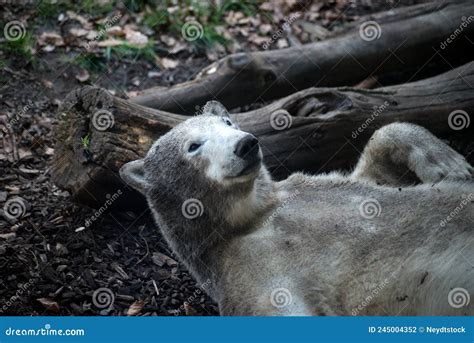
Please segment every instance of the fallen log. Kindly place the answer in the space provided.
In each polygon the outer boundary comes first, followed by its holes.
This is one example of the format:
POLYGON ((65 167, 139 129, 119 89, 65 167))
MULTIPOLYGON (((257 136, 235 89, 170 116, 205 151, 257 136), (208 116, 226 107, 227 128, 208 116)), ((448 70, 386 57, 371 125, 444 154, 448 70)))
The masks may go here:
POLYGON ((406 81, 438 74, 451 66, 458 66, 472 60, 472 55, 458 53, 471 49, 474 38, 474 25, 469 25, 471 17, 462 17, 474 11, 474 3, 461 1, 451 2, 444 1, 422 4, 384 12, 342 29, 343 33, 331 39, 288 49, 232 54, 214 63, 202 70, 194 80, 170 87, 150 88, 130 100, 134 103, 166 111, 190 115, 194 113, 195 106, 203 103, 210 99, 217 99, 229 108, 234 108, 257 102, 273 100, 310 87, 347 86, 354 85, 374 75, 385 85, 384 76, 401 83, 406 81), (455 38, 447 41, 455 33, 455 38))
MULTIPOLYGON (((470 85, 474 84, 474 61, 439 76, 411 83, 372 90, 349 88, 310 88, 296 93, 257 110, 231 115, 243 130, 251 132, 259 138, 264 155, 264 162, 276 178, 282 178, 294 171, 320 172, 338 169, 347 169, 352 167, 371 134, 379 127, 395 121, 413 122, 425 127, 440 137, 446 137, 455 132, 465 132, 468 140, 472 141, 469 113, 474 111, 474 91, 470 85)), ((124 203, 129 207, 138 197, 130 198, 134 193, 122 183, 118 175, 119 168, 126 162, 143 157, 154 140, 188 117, 140 106, 129 101, 115 97, 101 88, 85 87, 71 93, 65 101, 56 131, 57 146, 52 166, 52 178, 59 187, 70 191, 79 202, 94 207, 102 206, 108 194, 116 193, 119 188, 128 195, 117 200, 117 205, 124 203)))

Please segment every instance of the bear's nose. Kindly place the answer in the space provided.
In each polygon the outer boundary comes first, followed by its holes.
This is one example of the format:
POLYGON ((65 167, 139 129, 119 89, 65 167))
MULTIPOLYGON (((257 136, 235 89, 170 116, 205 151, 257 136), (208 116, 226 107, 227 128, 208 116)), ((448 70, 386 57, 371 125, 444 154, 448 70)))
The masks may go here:
POLYGON ((259 141, 256 137, 250 134, 249 134, 244 137, 238 141, 235 148, 234 153, 239 157, 245 160, 249 160, 255 158, 258 153, 259 149, 258 146, 259 141))

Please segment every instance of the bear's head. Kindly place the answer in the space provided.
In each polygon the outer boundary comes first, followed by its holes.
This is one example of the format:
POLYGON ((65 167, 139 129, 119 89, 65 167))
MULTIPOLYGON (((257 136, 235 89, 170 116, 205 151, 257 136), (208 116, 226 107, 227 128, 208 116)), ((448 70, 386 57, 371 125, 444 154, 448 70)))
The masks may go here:
POLYGON ((236 124, 232 121, 223 105, 215 101, 210 101, 203 107, 203 114, 193 117, 178 125, 155 142, 149 150, 145 158, 125 164, 120 171, 122 178, 130 185, 145 195, 153 186, 164 187, 170 186, 177 187, 177 183, 184 182, 198 184, 203 187, 213 187, 226 188, 253 182, 260 172, 262 164, 262 154, 257 138, 251 134, 240 130, 236 124))
POLYGON ((210 101, 204 106, 202 114, 191 118, 181 123, 157 140, 149 150, 145 158, 127 163, 120 169, 120 175, 124 181, 146 196, 150 207, 160 214, 165 222, 174 222, 174 216, 179 216, 185 202, 195 201, 199 206, 200 215, 193 224, 202 219, 218 218, 223 213, 227 213, 227 219, 236 223, 243 218, 241 212, 253 213, 255 209, 244 209, 243 204, 253 207, 259 207, 255 202, 255 191, 259 183, 269 182, 268 173, 262 164, 262 153, 257 138, 251 134, 240 130, 223 105, 215 101, 210 101))
POLYGON ((242 131, 230 117, 224 106, 215 101, 209 101, 203 109, 203 114, 191 118, 181 123, 160 138, 151 146, 145 158, 127 163, 120 169, 120 175, 125 182, 145 195, 157 223, 168 243, 176 254, 184 261, 193 273, 199 268, 192 261, 194 256, 209 248, 215 249, 218 239, 226 240, 232 236, 250 228, 254 222, 258 221, 262 212, 271 206, 273 194, 273 184, 268 172, 262 164, 262 152, 257 139, 252 134, 242 131))

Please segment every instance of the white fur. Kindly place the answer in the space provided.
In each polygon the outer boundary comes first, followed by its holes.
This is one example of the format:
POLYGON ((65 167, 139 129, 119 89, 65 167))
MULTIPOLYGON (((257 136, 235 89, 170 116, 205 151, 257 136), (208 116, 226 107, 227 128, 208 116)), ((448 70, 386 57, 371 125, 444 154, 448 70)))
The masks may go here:
MULTIPOLYGON (((199 282, 213 281, 208 293, 216 300, 223 315, 474 315, 474 299, 457 309, 448 302, 451 289, 462 288, 474 298, 474 204, 470 201, 452 215, 466 195, 474 194, 472 168, 463 157, 421 127, 399 123, 389 125, 377 131, 367 145, 353 173, 349 175, 335 173, 313 176, 297 173, 280 182, 273 182, 265 168, 243 178, 234 177, 244 164, 234 154, 235 144, 245 133, 224 124, 221 117, 205 116, 191 119, 163 136, 148 153, 145 163, 138 161, 122 168, 122 177, 145 194, 165 239, 199 282), (181 211, 182 200, 195 197, 203 204, 204 214, 192 220, 184 217, 181 211), (204 142, 201 151, 186 156, 186 150, 176 150, 176 144, 185 146, 194 140, 204 142), (367 201, 375 202, 380 208, 377 214, 371 217, 361 213, 361 204, 367 201), (279 290, 290 296, 286 306, 276 306, 271 294, 279 290), (183 155, 187 163, 182 170, 176 170, 176 165, 182 166, 183 155)), ((226 111, 214 103, 212 107, 222 114, 226 111)))

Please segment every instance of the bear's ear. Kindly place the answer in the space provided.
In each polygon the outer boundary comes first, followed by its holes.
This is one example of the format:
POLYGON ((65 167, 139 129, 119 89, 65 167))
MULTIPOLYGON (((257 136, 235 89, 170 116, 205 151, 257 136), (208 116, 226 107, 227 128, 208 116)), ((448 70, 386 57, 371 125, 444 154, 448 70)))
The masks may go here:
POLYGON ((148 188, 148 184, 146 181, 144 174, 144 163, 143 159, 132 161, 127 163, 122 166, 119 172, 122 179, 129 185, 144 195, 146 194, 148 188))
POLYGON ((216 101, 212 100, 214 101, 208 101, 203 108, 203 114, 206 115, 213 115, 229 117, 229 114, 227 110, 220 102, 216 101))

